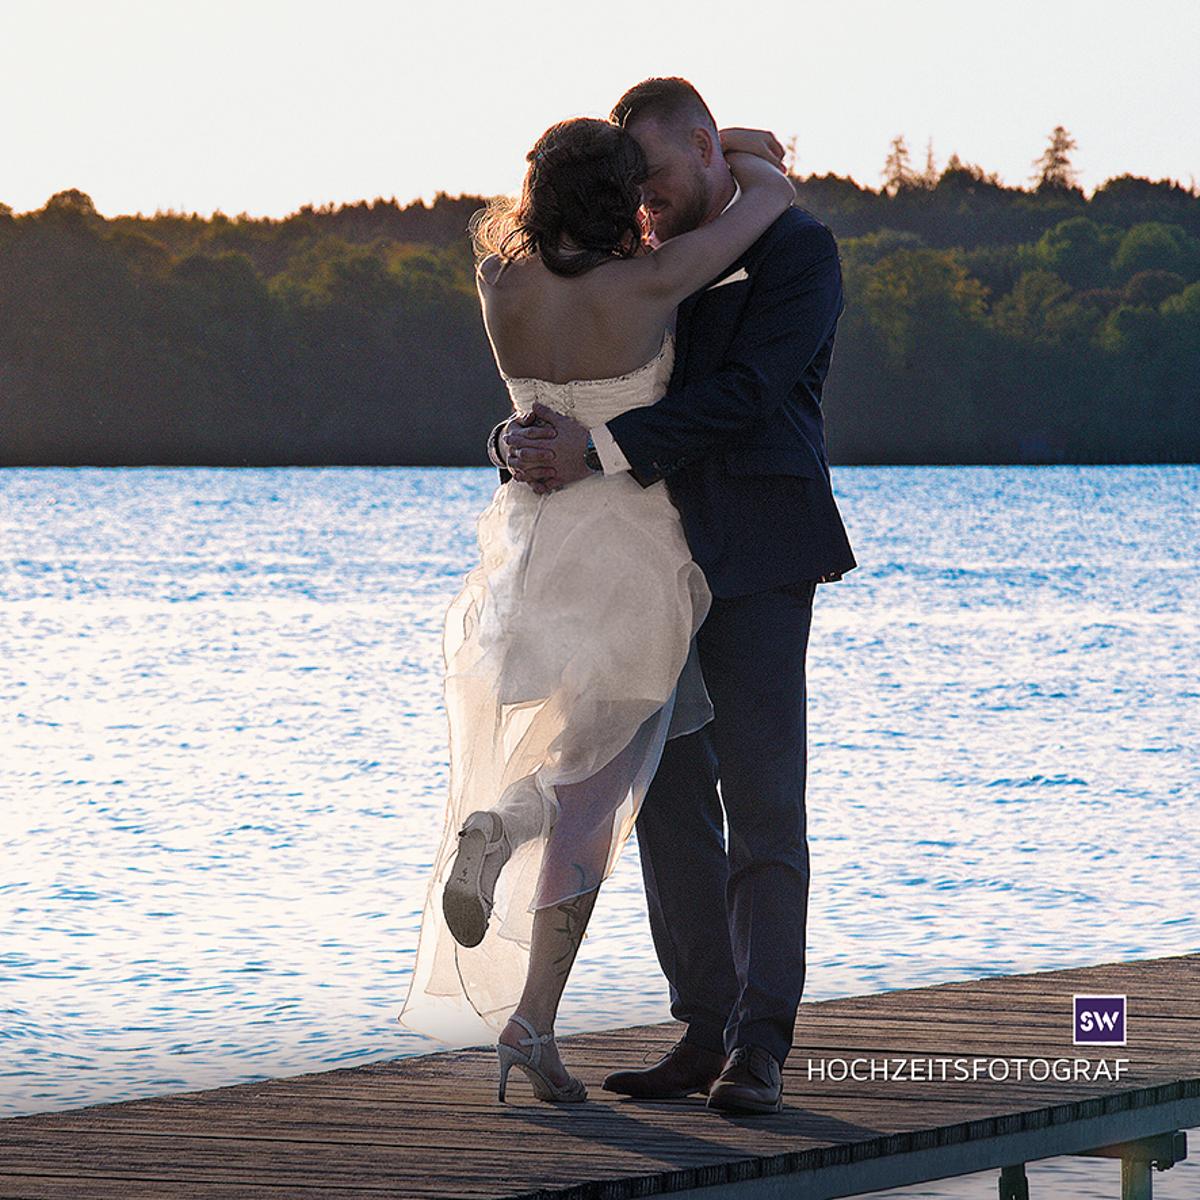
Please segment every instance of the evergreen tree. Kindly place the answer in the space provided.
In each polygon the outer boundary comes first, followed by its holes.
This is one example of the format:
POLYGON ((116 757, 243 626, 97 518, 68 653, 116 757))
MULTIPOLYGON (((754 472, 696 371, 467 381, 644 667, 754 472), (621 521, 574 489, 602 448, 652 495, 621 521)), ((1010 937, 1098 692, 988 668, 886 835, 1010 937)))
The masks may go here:
POLYGON ((921 185, 926 189, 931 190, 936 187, 939 177, 939 173, 936 166, 934 155, 932 136, 927 141, 925 165, 921 178, 921 185))
POLYGON ((896 195, 900 190, 914 186, 917 180, 911 166, 909 150, 904 135, 898 135, 892 139, 889 151, 882 173, 884 180, 884 191, 890 195, 896 195))
POLYGON ((1032 178, 1039 190, 1052 189, 1070 189, 1075 186, 1077 173, 1070 162, 1070 153, 1077 148, 1077 143, 1062 125, 1058 125, 1051 132, 1046 150, 1034 163, 1037 173, 1032 178))

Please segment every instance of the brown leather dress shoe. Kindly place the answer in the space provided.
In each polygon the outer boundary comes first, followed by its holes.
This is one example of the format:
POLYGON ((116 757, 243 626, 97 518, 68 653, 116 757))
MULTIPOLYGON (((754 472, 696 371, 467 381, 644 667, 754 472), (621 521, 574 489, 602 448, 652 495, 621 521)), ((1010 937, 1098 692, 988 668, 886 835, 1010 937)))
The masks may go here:
POLYGON ((734 1049, 723 1072, 710 1088, 707 1107, 735 1113, 772 1113, 780 1111, 782 1104, 782 1085, 780 1064, 771 1053, 758 1046, 742 1046, 734 1049))
POLYGON ((605 1090, 642 1099, 673 1099, 684 1098, 696 1092, 707 1093, 711 1084, 720 1075, 725 1062, 725 1055, 698 1047, 681 1039, 656 1063, 646 1069, 617 1071, 608 1075, 602 1085, 605 1090))

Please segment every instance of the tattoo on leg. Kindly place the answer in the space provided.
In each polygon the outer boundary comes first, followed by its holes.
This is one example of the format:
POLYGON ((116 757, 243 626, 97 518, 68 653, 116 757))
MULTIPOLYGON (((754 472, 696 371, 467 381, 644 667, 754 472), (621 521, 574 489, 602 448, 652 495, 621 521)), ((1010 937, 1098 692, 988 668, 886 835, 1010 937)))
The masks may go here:
MULTIPOLYGON (((565 977, 569 972, 582 939, 595 894, 594 890, 578 894, 554 907, 560 915, 562 923, 555 926, 555 931, 565 937, 567 945, 562 954, 553 960, 552 965, 557 968, 559 975, 565 977)), ((586 878, 585 872, 577 865, 581 878, 586 878)))

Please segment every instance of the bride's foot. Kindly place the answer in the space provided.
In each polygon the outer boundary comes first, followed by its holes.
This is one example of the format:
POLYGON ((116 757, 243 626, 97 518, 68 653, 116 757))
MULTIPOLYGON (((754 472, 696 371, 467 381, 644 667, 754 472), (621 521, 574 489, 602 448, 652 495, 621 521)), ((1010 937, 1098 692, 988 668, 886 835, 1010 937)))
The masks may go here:
MULTIPOLYGON (((562 1061, 555 1041, 552 1037, 548 1042, 542 1042, 538 1066, 547 1079, 557 1087, 565 1087, 572 1078, 562 1061)), ((522 1025, 517 1023, 515 1017, 511 1017, 499 1037, 499 1042, 519 1050, 527 1054, 530 1050, 529 1044, 521 1045, 521 1039, 528 1041, 530 1034, 522 1025)))
POLYGON ((478 811, 468 817, 458 835, 459 845, 443 894, 443 912, 450 930, 456 941, 467 947, 476 946, 483 940, 493 905, 494 888, 501 869, 511 856, 512 850, 499 815, 490 811, 478 811))
POLYGON ((507 1074, 512 1066, 518 1066, 526 1073, 537 1097, 545 1101, 575 1103, 587 1099, 587 1089, 581 1080, 570 1075, 560 1058, 552 1031, 539 1033, 533 1024, 514 1012, 500 1035, 497 1047, 500 1065, 499 1099, 502 1103, 505 1098, 507 1074))

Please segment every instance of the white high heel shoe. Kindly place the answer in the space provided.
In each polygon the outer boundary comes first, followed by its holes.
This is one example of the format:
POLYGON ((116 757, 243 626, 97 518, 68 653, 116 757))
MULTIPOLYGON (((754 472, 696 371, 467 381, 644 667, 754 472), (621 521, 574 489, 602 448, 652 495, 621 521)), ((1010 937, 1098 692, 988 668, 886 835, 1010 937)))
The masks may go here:
POLYGON ((531 1036, 519 1039, 521 1045, 530 1045, 532 1050, 528 1053, 502 1042, 496 1043, 500 1069, 498 1096, 500 1103, 505 1101, 507 1075, 513 1065, 523 1069, 529 1078, 536 1096, 544 1101, 576 1103, 587 1099, 586 1085, 578 1078, 568 1075, 567 1083, 560 1086, 551 1081, 540 1069, 542 1046, 553 1039, 554 1032, 539 1034, 528 1020, 514 1013, 510 1019, 525 1028, 531 1036))
POLYGON ((477 945, 483 940, 493 905, 495 885, 501 869, 511 856, 512 849, 498 814, 488 811, 477 811, 468 817, 458 835, 459 845, 443 894, 443 912, 449 928, 456 941, 467 948, 477 945))

